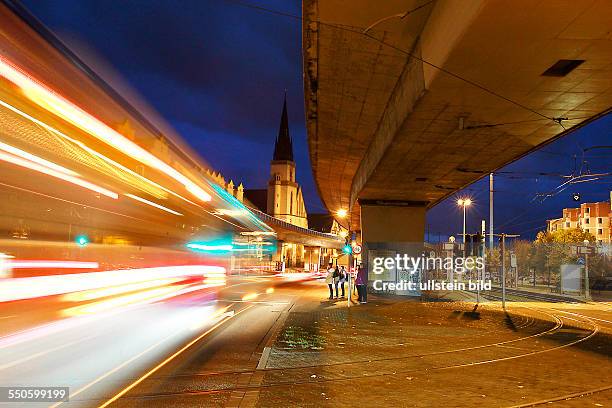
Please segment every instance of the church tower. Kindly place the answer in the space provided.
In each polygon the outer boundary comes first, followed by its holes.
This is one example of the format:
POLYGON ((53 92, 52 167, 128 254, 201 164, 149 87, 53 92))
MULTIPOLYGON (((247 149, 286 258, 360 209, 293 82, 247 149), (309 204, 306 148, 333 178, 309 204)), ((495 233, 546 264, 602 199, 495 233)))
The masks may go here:
POLYGON ((295 174, 296 166, 294 161, 292 140, 289 133, 286 96, 285 94, 278 135, 275 142, 273 157, 271 163, 271 176, 268 184, 267 195, 267 213, 286 222, 302 227, 307 228, 307 216, 303 199, 301 187, 296 183, 295 174))

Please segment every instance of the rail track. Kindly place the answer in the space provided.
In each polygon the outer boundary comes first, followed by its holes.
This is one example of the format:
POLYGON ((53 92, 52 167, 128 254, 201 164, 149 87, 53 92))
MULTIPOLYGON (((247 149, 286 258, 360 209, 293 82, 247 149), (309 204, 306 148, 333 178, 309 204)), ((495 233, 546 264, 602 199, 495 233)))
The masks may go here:
MULTIPOLYGON (((154 377, 159 380, 183 377, 207 377, 262 373, 268 376, 273 375, 273 380, 256 384, 211 388, 203 390, 193 390, 126 395, 121 398, 142 400, 180 396, 196 396, 227 393, 238 391, 244 392, 283 387, 295 387, 326 383, 352 381, 378 377, 433 373, 438 371, 459 369, 490 364, 517 359, 532 357, 574 346, 589 340, 598 334, 601 326, 590 317, 577 313, 571 313, 572 317, 565 316, 563 311, 546 311, 539 309, 523 307, 547 317, 547 321, 552 320, 552 325, 540 331, 514 339, 475 346, 402 356, 374 359, 280 368, 271 368, 260 370, 241 370, 194 373, 154 377), (387 369, 371 370, 372 365, 384 362, 416 360, 431 357, 452 354, 467 355, 474 350, 501 347, 509 344, 523 342, 533 338, 552 336, 568 325, 577 330, 574 337, 561 344, 555 344, 544 349, 531 350, 489 359, 468 358, 454 364, 435 364, 431 367, 403 369, 387 369), (369 372, 358 374, 348 374, 343 370, 333 373, 326 371, 331 368, 350 368, 364 365, 370 367, 369 372)), ((571 399, 612 389, 611 385, 572 394, 566 394, 515 406, 522 407, 541 405, 551 402, 571 399)), ((534 324, 527 318, 524 328, 534 324)))

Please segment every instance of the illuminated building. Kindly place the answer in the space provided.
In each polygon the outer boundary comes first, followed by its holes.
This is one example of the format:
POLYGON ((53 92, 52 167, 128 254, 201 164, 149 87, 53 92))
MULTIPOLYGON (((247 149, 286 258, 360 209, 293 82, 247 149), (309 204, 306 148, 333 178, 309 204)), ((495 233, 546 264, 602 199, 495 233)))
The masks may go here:
MULTIPOLYGON (((611 225, 612 215, 612 208, 611 202, 584 203, 578 208, 569 208, 563 209, 563 217, 556 219, 547 220, 547 231, 552 232, 562 230, 577 228, 590 233, 594 236, 597 242, 604 243, 612 243, 612 229, 611 225)), ((610 194, 612 200, 612 191, 610 194)))

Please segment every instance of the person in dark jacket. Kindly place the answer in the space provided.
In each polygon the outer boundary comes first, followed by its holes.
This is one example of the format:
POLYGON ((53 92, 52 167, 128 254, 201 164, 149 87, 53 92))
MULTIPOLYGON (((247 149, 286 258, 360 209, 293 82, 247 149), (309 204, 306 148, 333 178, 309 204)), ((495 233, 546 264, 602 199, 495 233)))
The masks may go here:
POLYGON ((344 266, 340 266, 339 277, 339 282, 338 284, 341 288, 342 293, 341 296, 343 299, 345 296, 345 283, 347 282, 347 278, 348 278, 347 272, 344 266))
POLYGON ((367 272, 363 265, 360 265, 358 271, 357 276, 355 282, 357 288, 358 296, 358 303, 367 303, 367 272))
POLYGON ((333 264, 331 261, 328 266, 327 272, 326 276, 325 281, 328 286, 329 290, 329 300, 333 299, 333 293, 334 275, 335 269, 333 268, 333 264))
POLYGON ((335 297, 337 300, 339 296, 338 295, 339 287, 338 287, 340 279, 340 270, 338 266, 337 264, 333 273, 333 277, 335 290, 335 297))

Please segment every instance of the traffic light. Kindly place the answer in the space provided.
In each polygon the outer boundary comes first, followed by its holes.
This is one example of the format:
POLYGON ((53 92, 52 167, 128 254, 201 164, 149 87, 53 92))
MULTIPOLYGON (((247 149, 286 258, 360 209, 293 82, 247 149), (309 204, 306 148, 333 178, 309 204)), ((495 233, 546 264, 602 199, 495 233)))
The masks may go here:
POLYGON ((344 254, 352 254, 353 250, 351 245, 346 243, 342 249, 342 250, 344 254))
POLYGON ((90 242, 88 237, 85 235, 80 235, 75 238, 75 242, 81 247, 84 247, 90 242))

